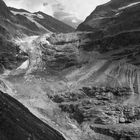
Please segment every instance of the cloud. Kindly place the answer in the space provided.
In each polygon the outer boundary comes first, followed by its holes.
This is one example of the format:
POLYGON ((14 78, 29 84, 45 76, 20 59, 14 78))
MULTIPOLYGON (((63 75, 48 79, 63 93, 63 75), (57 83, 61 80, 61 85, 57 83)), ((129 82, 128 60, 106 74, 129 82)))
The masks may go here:
MULTIPOLYGON (((54 11, 55 9, 55 12, 59 10, 60 11, 64 11, 76 17, 81 20, 83 20, 94 10, 96 6, 104 3, 110 0, 52 0, 53 1, 52 3, 54 4, 51 4, 53 8, 54 11)), ((50 1, 50 0, 48 0, 48 4, 50 1)))

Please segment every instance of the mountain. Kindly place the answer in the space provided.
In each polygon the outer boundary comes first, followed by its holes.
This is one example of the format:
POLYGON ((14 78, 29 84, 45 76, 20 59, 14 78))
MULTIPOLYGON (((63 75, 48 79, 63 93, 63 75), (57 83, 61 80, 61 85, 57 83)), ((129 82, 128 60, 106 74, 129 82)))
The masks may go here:
MULTIPOLYGON (((140 5, 138 1, 126 0, 113 0, 105 4, 97 7, 86 20, 85 22, 78 27, 77 32, 65 33, 49 33, 42 34, 43 30, 36 35, 33 33, 23 38, 19 36, 16 38, 12 35, 13 40, 9 40, 4 36, 14 28, 10 22, 9 23, 8 29, 4 21, 2 27, 0 28, 1 38, 0 57, 1 70, 0 81, 0 90, 3 92, 8 94, 28 108, 34 115, 47 124, 64 135, 67 140, 140 140, 140 55, 140 46, 139 13, 140 5)), ((29 19, 34 21, 41 25, 49 30, 42 17, 47 18, 43 12, 31 13, 22 9, 19 10, 10 8, 10 12, 13 22, 21 17, 22 26, 19 27, 21 33, 25 33, 23 26, 30 29, 29 19), (23 15, 26 19, 23 20, 23 15)), ((14 120, 17 117, 13 116, 14 120)), ((34 31, 32 28, 30 30, 34 31)), ((27 31, 29 34, 29 29, 27 31)))
POLYGON ((140 4, 139 0, 132 0, 134 1, 128 0, 113 0, 103 5, 97 7, 86 19, 82 24, 80 24, 77 30, 82 31, 100 31, 108 35, 112 34, 116 34, 120 32, 135 30, 138 30, 139 28, 139 21, 140 23, 139 14, 139 10, 140 4))
POLYGON ((28 11, 21 9, 9 8, 9 9, 14 15, 18 17, 18 19, 23 20, 22 22, 21 25, 23 22, 24 27, 25 25, 26 27, 26 24, 24 25, 23 21, 24 21, 24 18, 28 19, 29 21, 33 23, 38 27, 35 28, 40 28, 38 29, 43 30, 44 34, 46 32, 55 32, 59 33, 60 32, 65 33, 74 31, 74 28, 73 28, 58 20, 42 12, 31 13, 28 11))
POLYGON ((0 27, 4 29, 6 33, 7 30, 7 32, 6 36, 8 36, 8 38, 11 38, 11 36, 17 37, 21 37, 27 35, 37 35, 45 33, 57 32, 57 33, 61 32, 65 33, 74 31, 75 30, 71 27, 52 17, 40 12, 35 13, 31 13, 27 11, 22 9, 18 9, 7 7, 3 0, 0 0, 0 4, 1 8, 0 13, 0 27))

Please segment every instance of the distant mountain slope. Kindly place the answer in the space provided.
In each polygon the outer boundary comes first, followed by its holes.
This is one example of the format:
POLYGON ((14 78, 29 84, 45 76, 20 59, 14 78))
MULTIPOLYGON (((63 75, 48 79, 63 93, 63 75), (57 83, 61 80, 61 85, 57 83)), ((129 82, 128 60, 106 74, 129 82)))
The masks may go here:
POLYGON ((120 32, 132 30, 136 30, 140 29, 139 22, 140 24, 140 17, 139 19, 140 13, 140 1, 138 0, 113 0, 103 5, 98 6, 86 19, 82 24, 80 24, 77 30, 82 31, 100 31, 104 33, 109 35, 111 34, 115 34, 120 32))
POLYGON ((4 29, 8 31, 7 34, 10 36, 16 36, 20 37, 24 35, 38 35, 40 34, 53 32, 60 33, 60 32, 65 33, 74 31, 74 29, 68 25, 67 25, 62 22, 57 20, 52 17, 40 12, 35 13, 31 13, 23 9, 18 9, 7 7, 3 0, 0 0, 0 26, 4 29))
POLYGON ((34 25, 38 26, 36 27, 39 28, 45 31, 58 32, 67 33, 65 32, 70 32, 74 31, 74 28, 73 28, 58 20, 42 12, 31 13, 28 11, 21 9, 9 8, 12 13, 17 16, 19 17, 17 18, 23 17, 21 18, 26 18, 32 22, 36 24, 34 25))
POLYGON ((75 29, 68 25, 50 16, 44 13, 39 11, 40 12, 33 13, 39 16, 45 17, 43 18, 39 18, 35 17, 35 20, 49 30, 53 32, 60 32, 65 33, 74 31, 75 29))

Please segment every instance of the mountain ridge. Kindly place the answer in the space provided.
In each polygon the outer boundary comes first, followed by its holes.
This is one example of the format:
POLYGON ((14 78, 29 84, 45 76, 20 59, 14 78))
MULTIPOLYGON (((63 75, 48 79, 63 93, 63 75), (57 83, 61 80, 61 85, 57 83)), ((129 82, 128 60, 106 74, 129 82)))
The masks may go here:
POLYGON ((40 35, 44 33, 50 32, 54 32, 58 33, 62 32, 67 33, 65 32, 70 32, 74 31, 74 29, 68 25, 46 14, 42 13, 45 17, 45 18, 42 16, 36 13, 32 13, 28 11, 23 9, 19 9, 7 7, 3 0, 1 0, 1 13, 0 11, 1 18, 0 25, 8 31, 9 36, 19 37, 23 37, 27 35, 40 35))
MULTIPOLYGON (((111 1, 103 5, 97 7, 86 19, 86 20, 76 29, 80 31, 84 30, 93 31, 99 30, 105 33, 108 32, 109 32, 109 35, 115 28, 119 29, 117 32, 120 31, 125 30, 123 29, 128 28, 127 30, 134 28, 134 27, 138 28, 138 27, 137 23, 139 22, 139 18, 137 18, 133 19, 128 22, 129 19, 135 14, 136 18, 137 17, 139 16, 138 11, 139 11, 139 7, 140 5, 138 0, 133 1, 133 3, 131 0, 128 0, 124 1, 111 1), (128 17, 125 15, 129 14, 129 16, 128 17), (135 6, 135 10, 134 8, 135 6), (132 20, 132 24, 131 22, 132 20), (127 22, 127 26, 126 24, 127 22), (100 30, 99 28, 100 26, 100 30), (136 26, 137 24, 137 27, 136 26)), ((116 33, 116 31, 114 32, 116 33)))

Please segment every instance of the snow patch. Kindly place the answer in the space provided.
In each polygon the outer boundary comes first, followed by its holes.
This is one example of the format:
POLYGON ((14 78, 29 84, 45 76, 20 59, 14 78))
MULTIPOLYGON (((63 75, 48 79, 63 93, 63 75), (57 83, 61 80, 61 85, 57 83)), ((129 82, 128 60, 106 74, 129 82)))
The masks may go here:
POLYGON ((140 3, 140 2, 134 2, 136 3, 132 3, 130 4, 119 8, 118 10, 122 10, 130 7, 136 5, 140 3))
POLYGON ((37 17, 41 19, 44 19, 43 15, 39 14, 36 14, 37 17))
POLYGON ((121 15, 120 14, 120 13, 116 13, 115 16, 121 15))
POLYGON ((22 69, 27 69, 29 65, 29 60, 25 60, 27 61, 23 62, 21 66, 17 68, 17 70, 22 69))
POLYGON ((24 16, 33 17, 31 18, 36 17, 37 17, 41 19, 44 19, 43 15, 42 15, 38 13, 34 13, 22 12, 12 11, 11 9, 11 12, 15 15, 19 14, 24 16))
POLYGON ((72 22, 73 23, 77 23, 77 20, 73 19, 72 22))

